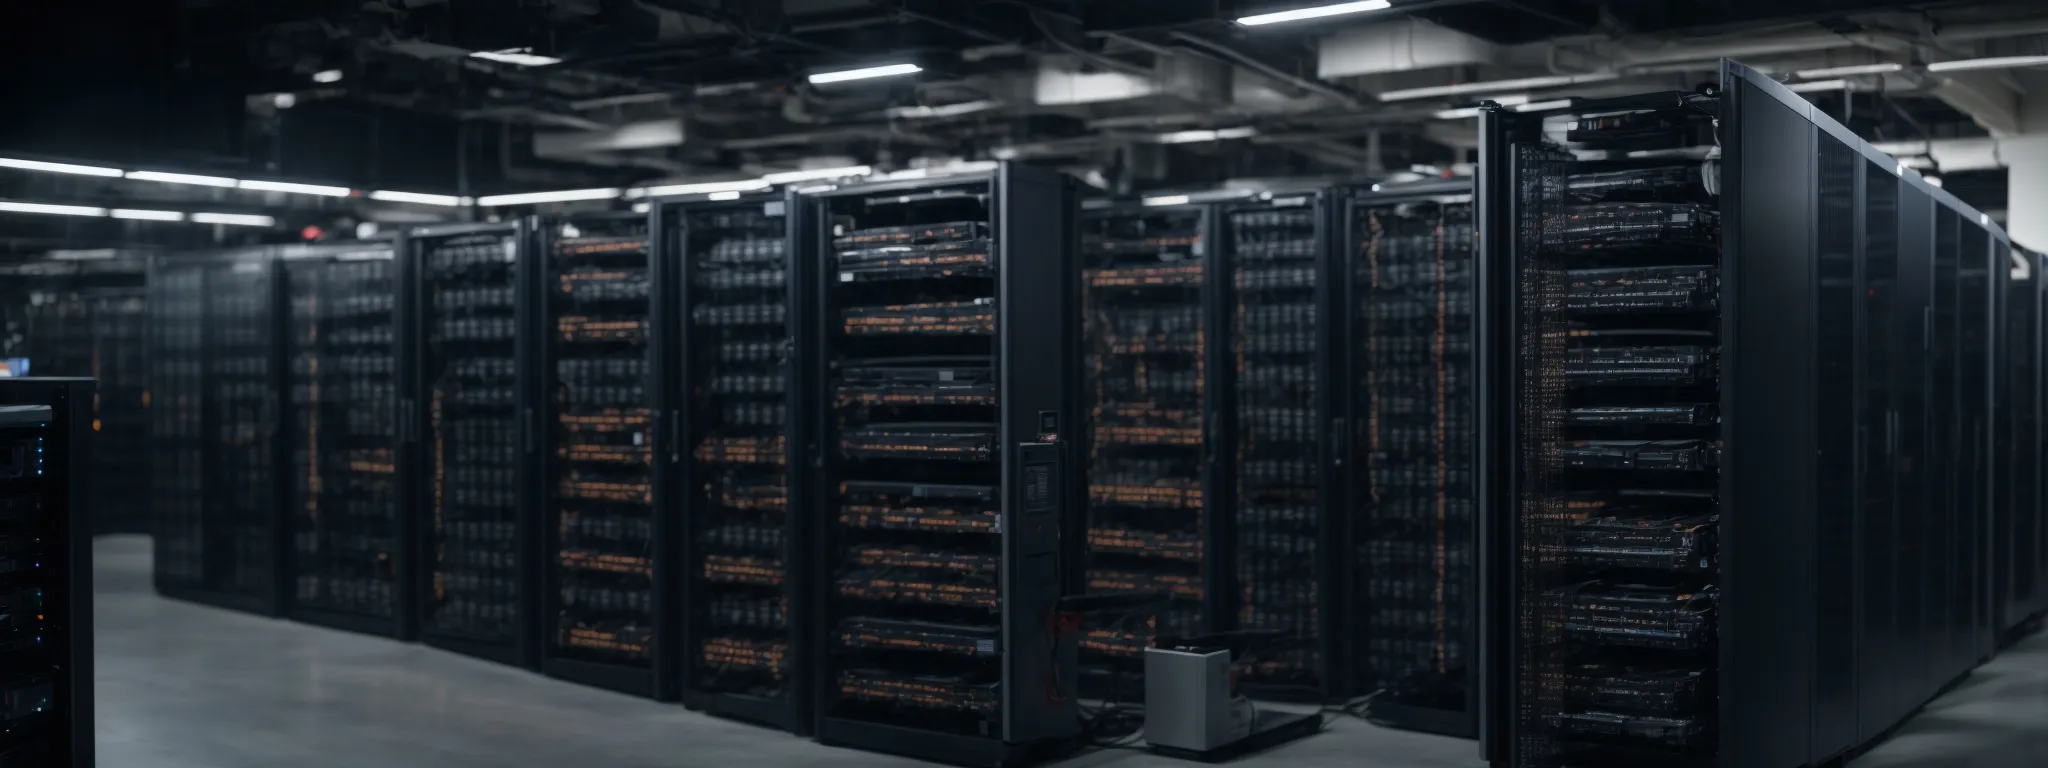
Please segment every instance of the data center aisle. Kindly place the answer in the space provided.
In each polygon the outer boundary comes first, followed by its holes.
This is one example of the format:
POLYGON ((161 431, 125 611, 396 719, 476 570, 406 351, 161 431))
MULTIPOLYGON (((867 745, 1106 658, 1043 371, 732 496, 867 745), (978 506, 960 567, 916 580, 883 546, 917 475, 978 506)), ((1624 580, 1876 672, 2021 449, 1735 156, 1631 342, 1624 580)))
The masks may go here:
MULTIPOLYGON (((150 588, 150 546, 145 536, 115 536, 95 541, 99 764, 111 768, 309 768, 375 766, 382 768, 555 768, 566 765, 614 768, 785 766, 884 768, 924 765, 915 761, 821 746, 798 738, 427 648, 162 599, 150 588)), ((2048 744, 2048 635, 2036 635, 1986 666, 1851 768, 2000 768, 2043 764, 2048 744)), ((1348 718, 1337 718, 1327 733, 1233 764, 1250 768, 1478 768, 1473 742, 1382 729, 1348 718)), ((1061 763, 1059 768, 1163 768, 1191 764, 1121 749, 1094 753, 1061 763)))

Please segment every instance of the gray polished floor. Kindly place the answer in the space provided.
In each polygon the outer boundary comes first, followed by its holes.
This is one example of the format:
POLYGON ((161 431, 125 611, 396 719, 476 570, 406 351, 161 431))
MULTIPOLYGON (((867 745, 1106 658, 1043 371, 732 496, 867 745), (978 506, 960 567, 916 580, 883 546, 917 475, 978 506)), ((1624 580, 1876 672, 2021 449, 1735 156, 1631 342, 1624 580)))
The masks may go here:
MULTIPOLYGON (((801 739, 411 645, 159 599, 150 588, 148 541, 141 537, 110 537, 96 542, 99 765, 109 768, 362 768, 448 768, 756 766, 912 766, 916 762, 821 746, 801 739)), ((2036 636, 1988 665, 1854 768, 2048 766, 2048 637, 2036 636)), ((1468 768, 1481 765, 1471 742, 1386 730, 1349 718, 1337 718, 1326 733, 1235 763, 1242 766, 1468 768)), ((1104 751, 1067 761, 1069 768, 1130 768, 1191 765, 1132 751, 1104 751)))

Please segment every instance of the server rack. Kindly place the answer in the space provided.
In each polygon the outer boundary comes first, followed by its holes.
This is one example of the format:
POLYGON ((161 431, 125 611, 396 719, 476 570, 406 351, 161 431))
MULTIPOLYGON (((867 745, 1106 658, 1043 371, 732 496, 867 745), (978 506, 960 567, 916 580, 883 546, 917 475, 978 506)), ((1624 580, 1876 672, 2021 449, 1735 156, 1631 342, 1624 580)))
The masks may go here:
POLYGON ((819 284, 812 370, 818 391, 815 561, 817 737, 823 742, 973 765, 1011 764, 1073 739, 1081 731, 1076 706, 1078 628, 1058 619, 1057 600, 1079 582, 1080 476, 1072 438, 1079 365, 1077 227, 1072 186, 1053 172, 1006 163, 991 173, 916 182, 887 182, 836 189, 806 200, 816 240, 803 255, 819 284))
POLYGON ((1326 320, 1334 301, 1332 286, 1344 284, 1334 238, 1343 195, 1338 189, 1286 194, 1272 193, 1220 205, 1216 260, 1230 271, 1228 388, 1229 444, 1218 448, 1223 465, 1235 467, 1233 516, 1226 545, 1234 556, 1231 595, 1236 630, 1264 636, 1240 662, 1240 680, 1254 697, 1321 702, 1342 694, 1345 676, 1338 646, 1344 586, 1334 542, 1345 541, 1345 521, 1333 513, 1348 427, 1337 407, 1341 387, 1333 387, 1339 324, 1326 320))
POLYGON ((2042 409, 2044 405, 2043 354, 2043 256, 2015 246, 2004 300, 2005 336, 1999 348, 2005 356, 2007 395, 2002 402, 2006 416, 1998 420, 2008 431, 1999 455, 2005 462, 1999 476, 2005 480, 2001 517, 1993 523, 1994 585, 2001 645, 2015 639, 2037 623, 2048 604, 2048 537, 2048 512, 2044 512, 2042 409))
MULTIPOLYGON (((21 343, 14 355, 29 359, 29 375, 90 377, 97 381, 91 426, 96 442, 91 457, 94 477, 141 477, 149 472, 147 372, 144 366, 147 317, 145 298, 147 260, 135 254, 123 254, 112 260, 92 262, 33 262, 10 272, 25 284, 21 343)), ((148 531, 150 498, 147 483, 98 483, 90 488, 96 533, 140 533, 148 531)))
POLYGON ((535 218, 531 224, 537 272, 543 272, 539 306, 545 327, 539 367, 546 377, 543 421, 547 438, 541 454, 546 488, 539 532, 543 551, 542 670, 552 676, 646 697, 669 698, 664 680, 670 659, 659 651, 673 611, 664 604, 671 560, 664 553, 664 500, 657 492, 654 467, 657 374, 653 342, 656 293, 646 215, 623 213, 535 218))
POLYGON ((1879 737, 1983 657, 1990 633, 1982 609, 1988 492, 1993 486, 1990 386, 1996 270, 2004 238, 1985 218, 1910 174, 1775 82, 1728 62, 1718 85, 1705 91, 1575 103, 1574 153, 1543 140, 1533 117, 1483 111, 1478 217, 1487 237, 1480 253, 1482 570, 1483 747, 1494 765, 1811 765, 1838 759, 1879 737))
POLYGON ((410 351, 401 314, 401 271, 391 241, 280 248, 286 310, 285 351, 288 373, 289 406, 283 441, 290 455, 286 477, 290 547, 288 617, 307 623, 410 640, 417 629, 411 568, 416 556, 408 500, 415 483, 413 445, 401 441, 401 375, 410 351))
POLYGON ((407 231, 398 243, 401 268, 409 279, 407 333, 416 349, 398 409, 406 424, 400 437, 420 455, 415 503, 419 559, 414 571, 419 635, 429 645, 514 666, 538 668, 541 571, 539 500, 546 494, 539 459, 542 432, 538 342, 542 333, 537 294, 539 269, 529 225, 522 223, 428 226, 407 231))
POLYGON ((1339 657, 1349 661, 1349 693, 1373 695, 1366 716, 1383 724, 1468 738, 1477 734, 1477 710, 1469 705, 1479 679, 1471 658, 1476 636, 1473 420, 1473 188, 1470 179, 1379 185, 1354 190, 1345 202, 1341 228, 1346 254, 1333 318, 1340 318, 1339 416, 1351 429, 1338 460, 1351 469, 1339 485, 1337 502, 1348 527, 1348 545, 1341 552, 1347 618, 1339 657))
POLYGON ((679 372, 673 388, 664 390, 661 409, 673 427, 657 450, 664 467, 656 495, 675 494, 682 567, 679 572, 682 637, 672 681, 690 708, 806 734, 812 727, 811 603, 810 532, 819 522, 808 518, 812 447, 803 428, 811 411, 806 323, 811 308, 795 242, 807 242, 801 217, 789 213, 801 205, 772 194, 726 200, 691 197, 654 201, 650 214, 660 253, 661 284, 674 290, 658 321, 669 333, 659 351, 661 370, 679 372))
POLYGON ((0 379, 0 704, 0 768, 90 767, 95 764, 90 496, 90 426, 94 383, 88 379, 0 379))
POLYGON ((1084 692, 1110 700, 1142 698, 1142 651, 1160 637, 1190 637, 1227 630, 1231 624, 1230 473, 1221 460, 1231 414, 1226 410, 1230 346, 1221 340, 1230 324, 1227 274, 1215 268, 1217 208, 1208 203, 1155 206, 1106 202, 1084 212, 1082 249, 1083 407, 1087 418, 1077 431, 1087 478, 1087 588, 1092 591, 1148 590, 1167 596, 1163 607, 1092 619, 1081 641, 1084 692))
POLYGON ((285 534, 280 468, 286 460, 279 439, 279 394, 283 389, 282 338, 277 307, 281 276, 273 250, 254 249, 158 257, 152 262, 149 283, 152 456, 152 489, 155 511, 155 585, 165 596, 273 616, 282 613, 289 541, 285 534))

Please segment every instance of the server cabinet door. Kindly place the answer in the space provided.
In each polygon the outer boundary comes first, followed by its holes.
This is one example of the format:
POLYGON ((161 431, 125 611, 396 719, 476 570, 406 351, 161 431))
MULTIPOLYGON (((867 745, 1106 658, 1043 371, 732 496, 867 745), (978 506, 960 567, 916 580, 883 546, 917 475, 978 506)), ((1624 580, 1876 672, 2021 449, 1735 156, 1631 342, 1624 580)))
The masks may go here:
POLYGON ((656 372, 652 364, 654 287, 647 217, 634 214, 596 214, 584 216, 536 217, 532 225, 537 246, 530 265, 540 278, 538 307, 542 325, 539 360, 543 477, 541 541, 542 668, 550 676, 654 698, 663 691, 656 670, 663 626, 658 586, 667 576, 653 475, 656 372))
POLYGON ((1329 512, 1331 492, 1327 470, 1332 445, 1349 431, 1333 421, 1328 396, 1330 332, 1320 314, 1329 303, 1327 235, 1321 203, 1285 206, 1248 205, 1228 207, 1222 214, 1221 264, 1230 271, 1235 298, 1234 325, 1228 331, 1234 357, 1236 490, 1234 540, 1237 629, 1273 632, 1277 637, 1240 671, 1242 681, 1263 696, 1318 701, 1333 690, 1325 622, 1333 617, 1325 605, 1337 583, 1331 579, 1329 512))
POLYGON ((801 314, 799 270, 791 252, 792 222, 783 201, 757 197, 728 203, 699 200, 658 203, 665 263, 678 268, 677 399, 670 407, 675 428, 671 450, 679 469, 682 608, 684 634, 679 665, 683 700, 689 707, 802 733, 810 730, 807 628, 811 602, 803 594, 806 530, 817 523, 807 505, 805 428, 795 346, 801 314))
POLYGON ((1209 282, 1220 279, 1208 257, 1215 245, 1205 239, 1214 211, 1205 205, 1091 211, 1084 222, 1082 303, 1084 406, 1090 417, 1073 429, 1086 452, 1088 537, 1086 555, 1089 580, 1109 590, 1150 580, 1170 586, 1165 608, 1138 616, 1103 616, 1086 628, 1082 642, 1083 694, 1123 700, 1142 696, 1142 650, 1157 637, 1193 637, 1217 626, 1219 600, 1229 589, 1210 577, 1218 563, 1215 474, 1215 386, 1209 363, 1217 335, 1208 301, 1217 293, 1209 282), (1155 381, 1194 386, 1152 387, 1155 381))
POLYGON ((285 333, 288 404, 285 428, 290 589, 287 612, 293 619, 355 631, 405 637, 411 623, 405 573, 409 527, 399 474, 398 269, 389 244, 337 254, 308 254, 283 261, 287 319, 285 333))
POLYGON ((530 667, 536 664, 533 602, 538 555, 530 511, 537 482, 532 460, 537 437, 529 390, 534 357, 527 348, 532 342, 528 255, 519 226, 493 225, 417 230, 406 238, 407 257, 417 262, 418 378, 424 473, 419 502, 421 637, 431 645, 507 664, 530 667))
POLYGON ((1344 266, 1348 333, 1340 372, 1352 443, 1341 516, 1347 518, 1348 543, 1337 555, 1349 561, 1346 643, 1351 692, 1380 692, 1369 705, 1374 721, 1459 736, 1472 736, 1469 699, 1473 627, 1474 513, 1473 487, 1472 258, 1475 245, 1471 197, 1359 193, 1347 206, 1344 266))
POLYGON ((150 278, 148 350, 150 432, 151 525, 155 587, 166 595, 179 596, 202 588, 205 583, 204 515, 207 487, 204 411, 205 315, 205 274, 203 264, 159 258, 153 263, 150 278))
POLYGON ((273 253, 261 251, 209 259, 204 275, 205 353, 202 372, 207 451, 206 505, 201 519, 206 589, 248 611, 275 616, 282 610, 285 556, 278 465, 279 396, 282 374, 277 304, 279 275, 273 253))

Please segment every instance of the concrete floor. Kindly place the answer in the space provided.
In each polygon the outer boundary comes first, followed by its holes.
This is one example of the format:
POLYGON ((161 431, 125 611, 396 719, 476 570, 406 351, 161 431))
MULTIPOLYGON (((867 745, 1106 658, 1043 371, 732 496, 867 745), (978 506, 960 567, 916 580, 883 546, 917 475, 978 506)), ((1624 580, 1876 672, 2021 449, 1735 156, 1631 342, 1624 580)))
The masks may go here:
MULTIPOLYGON (((99 765, 111 768, 273 768, 277 767, 506 768, 577 766, 596 768, 795 765, 876 768, 923 765, 913 761, 827 747, 794 737, 413 645, 159 599, 151 589, 148 539, 129 536, 101 538, 95 546, 99 765)), ((2048 635, 2037 635, 1987 665, 1852 768, 2048 766, 2048 635)), ((1235 766, 1453 768, 1481 767, 1472 742, 1387 730, 1350 718, 1336 718, 1323 734, 1236 762, 1235 766)), ((1140 752, 1112 749, 1062 762, 1063 768, 1131 768, 1190 765, 1140 752)))

